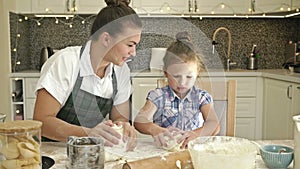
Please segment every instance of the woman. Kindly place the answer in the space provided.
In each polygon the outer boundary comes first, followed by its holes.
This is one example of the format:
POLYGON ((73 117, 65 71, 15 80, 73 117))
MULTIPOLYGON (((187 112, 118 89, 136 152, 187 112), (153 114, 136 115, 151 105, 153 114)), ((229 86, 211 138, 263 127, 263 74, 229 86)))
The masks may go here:
POLYGON ((128 6, 130 0, 105 0, 107 6, 100 11, 96 17, 91 30, 91 37, 85 46, 68 47, 57 52, 45 63, 41 71, 41 76, 37 85, 37 97, 34 112, 34 120, 43 121, 42 134, 47 140, 66 141, 68 136, 97 136, 102 137, 105 141, 105 145, 111 146, 118 143, 121 136, 112 128, 115 124, 123 127, 123 141, 127 143, 127 149, 131 149, 135 147, 136 143, 136 134, 135 130, 129 123, 129 97, 131 93, 130 74, 130 70, 125 62, 130 56, 134 56, 136 51, 136 46, 140 40, 142 24, 140 19, 133 9, 128 6), (107 114, 110 120, 104 121, 107 114))

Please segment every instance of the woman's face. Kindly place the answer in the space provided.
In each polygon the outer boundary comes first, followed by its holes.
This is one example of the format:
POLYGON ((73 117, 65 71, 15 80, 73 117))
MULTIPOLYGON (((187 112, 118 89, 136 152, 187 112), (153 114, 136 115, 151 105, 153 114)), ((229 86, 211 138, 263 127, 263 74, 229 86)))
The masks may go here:
POLYGON ((106 60, 116 65, 121 65, 131 56, 135 56, 136 54, 136 46, 140 41, 141 34, 141 30, 136 30, 132 31, 131 29, 131 32, 125 32, 125 34, 117 36, 118 37, 113 37, 113 45, 105 57, 106 60), (134 32, 136 33, 131 33, 134 32))
POLYGON ((195 83, 198 74, 197 71, 197 64, 192 62, 187 62, 189 63, 183 63, 173 64, 167 67, 166 72, 166 76, 168 80, 168 84, 180 98, 184 98, 191 88, 195 83))

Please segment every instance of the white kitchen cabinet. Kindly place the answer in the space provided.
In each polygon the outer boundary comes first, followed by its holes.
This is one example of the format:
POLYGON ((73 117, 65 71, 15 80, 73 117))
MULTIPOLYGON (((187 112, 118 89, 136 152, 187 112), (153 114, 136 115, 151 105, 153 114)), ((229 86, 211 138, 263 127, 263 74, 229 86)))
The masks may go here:
POLYGON ((32 13, 67 13, 86 14, 97 14, 102 7, 106 6, 106 5, 104 0, 49 0, 31 0, 32 2, 32 13), (47 12, 46 8, 47 9, 49 10, 47 12))
MULTIPOLYGON (((208 77, 202 77, 202 80, 207 81, 207 80, 212 81, 216 80, 218 81, 222 80, 231 79, 237 80, 237 94, 236 117, 236 136, 251 139, 261 139, 261 131, 262 127, 261 123, 262 101, 262 94, 263 87, 257 87, 260 85, 262 86, 262 79, 255 77, 208 77)), ((134 91, 132 97, 133 119, 144 104, 146 100, 147 95, 150 90, 156 88, 157 84, 157 79, 162 77, 156 76, 146 76, 140 75, 132 78, 132 83, 134 91)))
POLYGON ((133 93, 132 96, 132 105, 131 103, 132 109, 132 122, 139 111, 143 106, 145 104, 147 95, 149 91, 156 88, 157 86, 157 79, 160 77, 155 77, 139 78, 136 77, 132 78, 133 93))
POLYGON ((284 81, 266 78, 264 84, 264 101, 263 124, 263 139, 293 139, 293 123, 292 116, 300 113, 300 84, 284 81))
POLYGON ((27 13, 31 13, 32 10, 31 9, 32 5, 31 7, 31 0, 15 0, 16 4, 15 12, 18 13, 23 13, 23 14, 27 13))
POLYGON ((158 0, 154 0, 148 1, 150 0, 133 0, 131 6, 139 13, 164 13, 162 14, 169 13, 187 13, 188 11, 188 0, 163 0, 165 1, 158 0))
POLYGON ((12 113, 11 111, 12 120, 18 120, 33 119, 34 106, 36 98, 34 91, 38 80, 38 78, 28 77, 13 77, 11 78, 10 79, 11 83, 12 103, 12 113))

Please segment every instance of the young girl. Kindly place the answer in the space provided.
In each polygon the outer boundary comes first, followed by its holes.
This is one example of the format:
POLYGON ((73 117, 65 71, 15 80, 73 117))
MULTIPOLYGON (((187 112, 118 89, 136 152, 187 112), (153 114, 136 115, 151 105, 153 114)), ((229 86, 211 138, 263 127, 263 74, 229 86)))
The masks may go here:
POLYGON ((213 99, 209 93, 194 86, 196 80, 202 67, 202 63, 199 57, 194 50, 193 44, 190 41, 190 35, 186 32, 181 32, 176 35, 176 41, 169 46, 163 60, 164 64, 163 70, 168 81, 168 85, 164 87, 155 89, 149 92, 145 104, 136 117, 134 123, 135 128, 141 133, 151 135, 159 146, 166 146, 168 138, 173 138, 173 132, 178 133, 178 130, 181 135, 177 140, 177 143, 182 143, 180 148, 186 148, 189 141, 199 136, 216 135, 219 131, 219 122, 213 106, 213 99))

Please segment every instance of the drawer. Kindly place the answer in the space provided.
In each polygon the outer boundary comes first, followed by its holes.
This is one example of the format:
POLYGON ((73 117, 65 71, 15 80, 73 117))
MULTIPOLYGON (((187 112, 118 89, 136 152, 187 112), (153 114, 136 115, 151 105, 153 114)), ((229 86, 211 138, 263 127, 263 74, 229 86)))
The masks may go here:
POLYGON ((237 80, 237 97, 256 97, 256 93, 257 85, 256 78, 231 78, 237 80))
POLYGON ((237 98, 236 101, 236 117, 256 117, 256 98, 237 98))
POLYGON ((25 78, 25 95, 26 93, 25 97, 28 98, 35 98, 36 96, 34 92, 39 78, 25 78))
POLYGON ((237 137, 246 138, 251 140, 255 140, 255 133, 256 127, 255 118, 236 118, 236 127, 235 136, 237 137))

